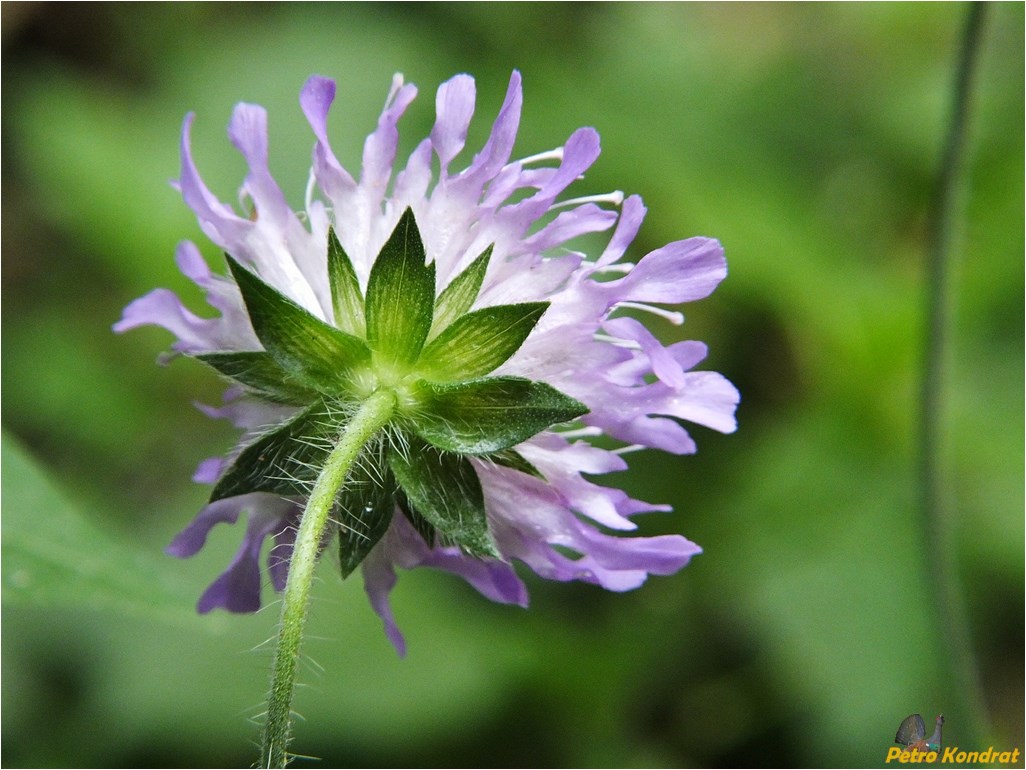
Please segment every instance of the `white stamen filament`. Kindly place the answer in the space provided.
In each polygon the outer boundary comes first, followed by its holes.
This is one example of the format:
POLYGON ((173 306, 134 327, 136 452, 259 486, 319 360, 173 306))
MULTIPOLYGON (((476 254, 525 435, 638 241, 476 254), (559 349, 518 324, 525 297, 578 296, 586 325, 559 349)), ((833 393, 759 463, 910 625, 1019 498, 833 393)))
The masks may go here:
POLYGON ((562 161, 563 157, 563 148, 557 148, 552 150, 546 151, 520 160, 519 163, 523 166, 536 162, 542 161, 553 160, 562 161))
POLYGON ((587 203, 608 203, 618 207, 622 204, 625 194, 621 191, 614 191, 609 193, 597 195, 581 197, 558 202, 553 204, 549 209, 554 209, 580 205, 587 203))
POLYGON ((632 444, 630 445, 612 450, 613 453, 619 455, 630 453, 642 450, 646 448, 644 445, 636 444, 632 444))
POLYGON ((683 324, 685 319, 683 314, 675 311, 671 311, 645 303, 640 303, 628 301, 623 301, 616 304, 616 308, 629 308, 644 311, 663 318, 672 324, 678 326, 683 324))
POLYGON ((562 438, 573 438, 599 436, 603 433, 602 429, 594 426, 588 426, 580 428, 564 431, 557 431, 562 438))
POLYGON ((309 176, 305 194, 305 207, 308 212, 310 208, 313 200, 313 196, 316 184, 316 179, 314 169, 310 168, 309 176))
POLYGON ((611 344, 620 347, 637 350, 641 349, 640 344, 635 341, 615 337, 605 334, 598 334, 598 333, 592 336, 594 340, 611 344))
POLYGON ((393 76, 391 87, 387 98, 385 102, 384 110, 387 110, 391 105, 395 97, 404 84, 404 74, 396 72, 393 76))

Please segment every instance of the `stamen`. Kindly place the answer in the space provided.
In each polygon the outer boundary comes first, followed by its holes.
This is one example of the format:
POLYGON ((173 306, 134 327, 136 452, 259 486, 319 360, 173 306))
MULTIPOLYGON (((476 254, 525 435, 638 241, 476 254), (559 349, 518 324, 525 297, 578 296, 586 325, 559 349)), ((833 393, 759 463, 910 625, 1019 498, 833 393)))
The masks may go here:
POLYGON ((623 301, 616 304, 615 307, 620 308, 629 308, 644 311, 663 318, 672 324, 678 326, 683 324, 685 319, 682 313, 668 310, 644 303, 640 303, 628 301, 623 301))
POLYGON ((600 342, 605 342, 620 347, 636 350, 640 350, 642 346, 637 342, 632 340, 628 340, 612 336, 605 334, 597 333, 593 335, 593 339, 600 342))
POLYGON ((311 207, 316 181, 314 170, 311 166, 309 174, 308 181, 305 193, 305 207, 308 212, 311 207))
POLYGON ((608 203, 616 206, 620 206, 624 199, 624 193, 621 191, 614 191, 609 193, 570 199, 552 204, 549 209, 564 208, 589 203, 608 203))
POLYGON ((532 163, 540 161, 555 160, 562 161, 563 157, 563 148, 557 148, 552 150, 546 151, 520 160, 519 163, 523 166, 532 163))
POLYGON ((581 428, 562 431, 558 431, 559 435, 564 438, 573 438, 597 436, 602 435, 602 429, 595 426, 586 426, 581 428))
POLYGON ((404 84, 404 74, 396 72, 393 76, 391 87, 387 98, 385 102, 385 109, 387 109, 392 103, 395 97, 404 84))
POLYGON ((613 453, 619 455, 630 453, 642 450, 646 448, 644 445, 637 444, 634 444, 612 450, 613 453))

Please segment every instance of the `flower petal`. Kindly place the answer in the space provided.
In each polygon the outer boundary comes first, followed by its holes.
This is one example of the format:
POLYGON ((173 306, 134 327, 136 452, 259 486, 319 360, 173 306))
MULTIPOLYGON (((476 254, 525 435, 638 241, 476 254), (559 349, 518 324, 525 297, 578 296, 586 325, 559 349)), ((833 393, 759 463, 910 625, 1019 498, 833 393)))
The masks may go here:
POLYGON ((311 234, 302 227, 271 174, 268 165, 267 113, 262 107, 243 103, 236 106, 227 131, 233 144, 245 158, 250 169, 241 191, 253 200, 255 221, 249 224, 249 237, 244 247, 237 250, 237 256, 251 262, 265 280, 323 320, 328 317, 327 281, 325 276, 326 254, 319 244, 314 248, 311 234))
MULTIPOLYGON (((623 441, 659 448, 677 454, 687 454, 695 451, 695 443, 679 424, 660 415, 691 421, 725 433, 733 432, 736 428, 735 410, 740 398, 736 388, 720 374, 713 372, 687 372, 681 388, 672 388, 661 382, 638 387, 619 389, 619 398, 600 401, 602 408, 593 408, 581 421, 600 428, 623 441)), ((590 383, 580 383, 580 389, 566 388, 567 392, 587 404, 595 404, 603 387, 590 383)))
POLYGON ((389 600, 389 594, 396 584, 397 578, 393 565, 380 543, 364 560, 361 566, 364 579, 364 587, 372 607, 383 622, 386 635, 400 657, 405 657, 406 651, 405 639, 396 624, 389 600))
POLYGON ((431 146, 430 141, 425 139, 418 146, 411 155, 404 170, 397 175, 393 198, 396 204, 396 208, 403 209, 420 203, 424 198, 432 178, 431 161, 431 146))
POLYGON ((685 240, 674 242, 647 254, 627 276, 617 282, 623 300, 674 304, 701 299, 709 295, 726 276, 727 270, 722 247, 716 239, 696 237, 685 240))
POLYGON ((667 348, 663 346, 645 326, 635 319, 628 317, 623 317, 606 321, 603 325, 605 330, 622 339, 634 341, 640 345, 641 349, 650 362, 652 372, 667 385, 678 388, 684 385, 684 370, 667 348))
POLYGON ((368 194, 372 202, 380 201, 383 196, 390 178, 398 144, 397 122, 416 95, 417 89, 412 85, 403 85, 403 77, 397 73, 393 79, 393 85, 384 109, 379 119, 377 129, 366 139, 363 156, 363 165, 360 185, 368 194))
POLYGON ((214 349, 208 340, 212 337, 212 330, 216 323, 212 320, 200 318, 187 309, 173 292, 167 289, 156 289, 133 301, 124 309, 121 319, 112 327, 115 332, 120 333, 145 325, 156 325, 165 328, 178 338, 172 347, 177 350, 188 353, 206 352, 214 349))
POLYGON ((436 121, 430 135, 431 143, 440 160, 442 177, 446 176, 448 165, 463 148, 465 144, 469 125, 475 109, 476 91, 474 79, 467 74, 460 74, 439 86, 436 97, 436 121))
POLYGON ((668 511, 671 507, 664 505, 655 505, 632 499, 620 489, 602 486, 586 480, 581 473, 600 474, 626 469, 627 463, 618 455, 582 441, 570 443, 556 434, 542 434, 519 446, 518 451, 539 470, 569 508, 607 527, 617 530, 634 530, 638 526, 626 517, 642 511, 668 511))
POLYGON ((618 261, 623 255, 630 244, 635 238, 647 211, 639 195, 630 195, 623 202, 617 227, 609 243, 595 264, 599 266, 605 266, 618 261))
POLYGON ((271 510, 255 510, 250 512, 246 532, 240 547, 228 568, 203 593, 197 605, 197 612, 204 614, 219 607, 231 612, 241 613, 256 612, 261 607, 260 596, 261 583, 259 557, 264 539, 284 526, 284 518, 277 515, 271 510))
POLYGON ((523 241, 533 251, 540 252, 555 248, 572 239, 581 235, 594 232, 601 232, 613 226, 617 220, 616 212, 603 209, 593 204, 586 204, 561 213, 541 230, 523 241))
POLYGON ((192 478, 193 481, 200 483, 213 484, 221 474, 226 464, 225 458, 221 457, 206 458, 199 464, 192 478))
POLYGON ((189 113, 184 120, 181 139, 181 164, 180 177, 177 184, 187 205, 194 211, 205 234, 219 246, 227 251, 235 251, 238 246, 243 243, 249 226, 248 222, 234 213, 230 207, 220 202, 206 186, 200 176, 193 160, 191 149, 191 127, 195 117, 194 113, 189 113))
POLYGON ((620 537, 605 535, 578 519, 562 502, 552 489, 541 480, 503 468, 494 468, 480 473, 487 503, 493 518, 496 539, 504 555, 522 560, 544 577, 563 581, 574 580, 597 583, 611 590, 628 590, 641 584, 647 574, 667 575, 683 567, 700 549, 681 536, 637 537, 620 537), (571 559, 555 547, 576 551, 581 558, 571 559))
POLYGON ((522 103, 521 75, 515 70, 511 76, 504 102, 494 123, 488 139, 483 149, 476 155, 470 167, 446 183, 449 193, 465 200, 471 199, 475 201, 480 199, 485 184, 499 173, 510 157, 519 125, 522 103))
POLYGON ((404 517, 398 516, 393 520, 392 529, 385 547, 391 561, 407 570, 422 566, 433 567, 457 575, 465 580, 483 595, 493 601, 527 607, 528 600, 527 589, 511 565, 494 559, 470 557, 458 548, 441 546, 430 548, 404 517))
POLYGON ((318 76, 311 76, 303 87, 300 97, 301 107, 317 139, 313 154, 313 171, 319 185, 331 199, 339 199, 355 190, 356 182, 338 161, 330 146, 327 136, 327 117, 336 92, 336 86, 333 80, 318 76))
MULTIPOLYGON (((594 163, 600 152, 600 144, 597 132, 590 128, 581 128, 572 134, 563 149, 561 163, 556 171, 535 194, 524 200, 500 210, 498 216, 503 225, 512 232, 521 235, 526 232, 531 225, 547 212, 558 196, 588 168, 594 163)), ((612 226, 613 221, 607 221, 606 226, 612 226)))

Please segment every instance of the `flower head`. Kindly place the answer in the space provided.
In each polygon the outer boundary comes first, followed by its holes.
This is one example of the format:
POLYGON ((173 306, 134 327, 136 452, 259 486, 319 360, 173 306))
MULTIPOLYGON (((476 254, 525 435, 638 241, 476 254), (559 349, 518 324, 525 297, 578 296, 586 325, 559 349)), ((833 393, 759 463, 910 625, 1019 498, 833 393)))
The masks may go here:
POLYGON ((437 89, 435 126, 394 177, 399 119, 417 92, 396 75, 375 131, 366 139, 359 181, 339 163, 327 139, 327 118, 336 91, 333 81, 312 76, 299 99, 316 139, 304 213, 294 213, 269 172, 266 112, 253 104, 236 106, 228 135, 250 166, 241 190, 243 214, 218 200, 204 184, 191 158, 189 114, 182 129, 180 190, 208 237, 229 256, 226 276, 212 274, 193 243, 183 242, 176 253, 180 270, 204 290, 218 317, 196 317, 170 291, 158 289, 128 305, 116 331, 154 323, 176 334, 173 350, 204 360, 233 383, 222 407, 205 409, 211 416, 228 418, 246 432, 235 452, 201 463, 194 479, 214 484, 210 502, 167 548, 182 558, 198 553, 213 525, 246 516, 246 533, 234 561, 200 598, 198 610, 255 611, 260 604, 263 541, 273 540, 266 563, 271 582, 280 591, 286 579, 296 524, 325 457, 361 401, 387 392, 393 417, 360 454, 334 504, 333 523, 321 546, 336 538, 343 576, 361 567, 370 601, 400 653, 404 645, 388 604, 398 567, 430 566, 456 573, 494 601, 526 605, 528 592, 512 564, 521 561, 546 579, 587 581, 618 592, 638 587, 648 576, 677 572, 700 548, 681 536, 629 537, 608 532, 635 530, 634 513, 662 509, 584 478, 626 468, 623 451, 597 447, 587 440, 603 434, 629 448, 652 447, 683 455, 696 449, 681 419, 729 432, 735 428, 736 389, 718 373, 691 370, 707 355, 703 343, 687 341, 665 346, 624 309, 647 311, 681 322, 680 314, 660 307, 707 297, 727 272, 720 244, 704 237, 677 241, 630 262, 621 261, 646 212, 639 197, 619 193, 560 201, 562 194, 598 158, 599 136, 590 127, 577 130, 559 150, 510 161, 522 104, 520 76, 515 71, 490 137, 464 170, 450 169, 463 149, 475 104, 474 79, 460 74, 437 89), (592 260, 569 248, 574 237, 612 229, 607 247, 592 260))

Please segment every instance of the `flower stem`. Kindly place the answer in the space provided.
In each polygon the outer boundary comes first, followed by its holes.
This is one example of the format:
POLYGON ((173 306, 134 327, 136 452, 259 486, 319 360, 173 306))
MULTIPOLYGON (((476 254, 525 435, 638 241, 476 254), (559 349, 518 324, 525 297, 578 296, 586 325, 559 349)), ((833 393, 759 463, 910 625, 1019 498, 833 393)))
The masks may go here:
POLYGON ((940 453, 940 427, 943 414, 942 393, 944 352, 948 329, 948 263, 958 210, 960 186, 964 184, 965 147, 973 78, 978 60, 986 3, 973 2, 969 7, 955 85, 951 121, 948 130, 928 236, 925 356, 923 366, 919 447, 920 508, 939 628, 948 663, 947 675, 964 704, 962 732, 963 743, 979 746, 986 730, 986 713, 971 645, 971 638, 956 567, 955 522, 943 495, 940 453))
POLYGON ((382 389, 372 394, 361 406, 345 427, 317 479, 301 520, 294 547, 284 592, 260 762, 261 768, 285 768, 288 759, 287 750, 292 730, 292 705, 300 646, 307 613, 310 588, 323 534, 336 497, 360 451, 390 419, 395 409, 395 396, 390 390, 382 389))

